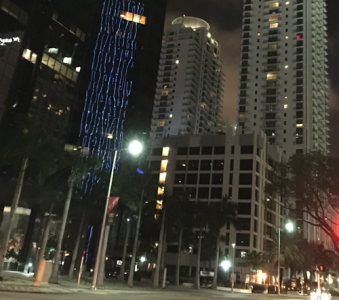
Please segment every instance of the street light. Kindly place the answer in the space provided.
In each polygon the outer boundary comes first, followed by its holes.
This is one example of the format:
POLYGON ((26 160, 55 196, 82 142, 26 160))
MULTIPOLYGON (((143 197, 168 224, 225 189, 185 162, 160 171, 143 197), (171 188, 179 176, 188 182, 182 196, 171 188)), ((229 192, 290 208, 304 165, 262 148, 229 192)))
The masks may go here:
MULTIPOLYGON (((107 212, 110 197, 113 179, 114 172, 116 164, 117 153, 125 149, 115 149, 114 152, 114 156, 111 173, 109 185, 106 202, 103 218, 100 236, 99 242, 96 259, 94 271, 93 275, 93 279, 91 289, 96 289, 98 275, 99 267, 102 257, 106 253, 102 254, 103 242, 104 235, 106 222, 107 212)), ((142 149, 142 145, 140 142, 136 141, 132 141, 129 146, 128 148, 129 152, 133 155, 137 155, 141 153, 142 149)))
POLYGON ((146 260, 147 259, 143 256, 140 258, 140 262, 144 263, 146 260))
POLYGON ((225 272, 230 268, 231 264, 229 261, 226 260, 224 261, 219 265, 224 269, 225 272))
MULTIPOLYGON (((279 223, 278 232, 278 274, 277 278, 278 284, 278 295, 280 295, 280 261, 281 249, 280 251, 281 245, 281 230, 280 225, 279 223)), ((294 231, 294 225, 292 221, 287 221, 285 224, 285 229, 290 233, 294 231)), ((280 216, 280 211, 279 214, 280 216)), ((279 220, 280 222, 280 217, 279 220)))
POLYGON ((231 287, 231 291, 233 294, 234 284, 234 273, 235 257, 235 248, 236 244, 234 243, 232 243, 233 251, 233 255, 232 253, 233 257, 232 271, 231 280, 232 284, 231 287))

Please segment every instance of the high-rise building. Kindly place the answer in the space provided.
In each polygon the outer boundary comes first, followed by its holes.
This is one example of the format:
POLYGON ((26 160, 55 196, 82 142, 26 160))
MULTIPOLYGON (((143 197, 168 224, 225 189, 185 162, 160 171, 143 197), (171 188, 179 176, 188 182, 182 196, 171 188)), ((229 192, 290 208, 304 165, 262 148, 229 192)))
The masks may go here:
MULTIPOLYGON (((14 114, 25 114, 34 122, 43 127, 57 144, 64 144, 68 133, 68 127, 73 103, 77 92, 79 75, 81 77, 81 70, 85 63, 85 54, 86 48, 85 43, 88 24, 80 16, 86 19, 83 7, 74 2, 65 1, 29 0, 2 0, 0 4, 0 116, 2 128, 10 123, 14 114)), ((91 4, 87 0, 82 5, 91 4)))
POLYGON ((171 135, 178 135, 213 134, 219 131, 220 127, 223 96, 224 76, 222 72, 222 63, 220 57, 220 44, 211 36, 209 23, 199 18, 182 16, 174 20, 171 25, 165 29, 162 48, 154 103, 151 133, 151 138, 161 138, 171 135))
POLYGON ((266 1, 244 0, 239 97, 239 108, 238 123, 246 133, 252 132, 254 128, 260 128, 268 135, 269 141, 282 147, 288 158, 295 153, 300 153, 315 149, 328 152, 328 106, 327 65, 326 0, 272 0, 266 1))

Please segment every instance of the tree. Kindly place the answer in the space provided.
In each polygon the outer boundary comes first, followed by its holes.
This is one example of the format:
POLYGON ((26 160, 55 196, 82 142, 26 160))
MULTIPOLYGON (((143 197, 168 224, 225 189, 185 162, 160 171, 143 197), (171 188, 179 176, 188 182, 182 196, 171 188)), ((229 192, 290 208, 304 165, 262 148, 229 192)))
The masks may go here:
POLYGON ((4 229, 0 236, 1 241, 0 248, 0 275, 3 268, 4 258, 7 248, 8 242, 13 225, 14 215, 20 199, 22 191, 24 179, 29 167, 32 173, 41 181, 58 170, 62 151, 56 147, 51 143, 47 133, 43 129, 32 122, 28 117, 21 115, 17 115, 15 119, 14 125, 7 129, 5 135, 6 145, 0 149, 0 155, 2 163, 10 165, 15 169, 18 163, 21 164, 20 168, 14 196, 12 202, 10 214, 7 224, 5 224, 4 229))
POLYGON ((283 189, 288 196, 283 206, 289 210, 291 215, 293 215, 304 222, 320 228, 332 239, 335 252, 339 255, 339 236, 336 231, 335 227, 339 225, 337 221, 339 213, 339 160, 317 151, 302 154, 296 154, 290 158, 288 162, 282 162, 282 168, 286 171, 282 174, 276 171, 273 176, 277 178, 276 182, 272 182, 270 189, 270 194, 277 193, 278 189, 283 189))
POLYGON ((49 279, 49 283, 58 283, 58 275, 60 256, 61 256, 62 244, 63 239, 70 206, 74 186, 78 186, 81 187, 84 181, 87 177, 90 170, 94 170, 101 166, 101 160, 97 158, 93 158, 86 156, 82 154, 75 153, 73 157, 74 158, 74 162, 71 174, 69 177, 69 185, 63 212, 62 216, 61 227, 56 250, 52 271, 51 277, 49 279))
POLYGON ((248 253, 247 254, 245 258, 244 266, 249 267, 253 270, 259 270, 265 267, 267 264, 269 260, 269 256, 268 253, 264 252, 260 252, 252 251, 248 253))

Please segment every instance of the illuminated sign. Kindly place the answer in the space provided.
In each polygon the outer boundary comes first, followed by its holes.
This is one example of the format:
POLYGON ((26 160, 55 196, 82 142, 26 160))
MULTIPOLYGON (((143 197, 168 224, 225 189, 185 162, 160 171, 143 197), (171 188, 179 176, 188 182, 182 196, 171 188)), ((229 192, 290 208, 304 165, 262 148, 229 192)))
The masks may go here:
POLYGON ((6 44, 10 44, 14 42, 18 42, 20 43, 21 41, 19 37, 14 37, 12 38, 6 38, 4 39, 0 38, 0 46, 5 46, 6 44))

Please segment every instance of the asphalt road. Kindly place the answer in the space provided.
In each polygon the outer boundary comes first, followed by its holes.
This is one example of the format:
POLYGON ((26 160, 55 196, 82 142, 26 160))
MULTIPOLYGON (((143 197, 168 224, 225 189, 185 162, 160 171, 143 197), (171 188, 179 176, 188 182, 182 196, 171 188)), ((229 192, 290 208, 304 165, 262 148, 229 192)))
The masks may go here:
POLYGON ((236 293, 232 294, 223 292, 207 291, 202 290, 198 291, 190 291, 184 292, 168 291, 158 290, 160 291, 138 290, 132 291, 108 291, 86 292, 80 292, 76 294, 62 295, 33 294, 11 293, 6 293, 4 292, 0 294, 0 300, 101 300, 99 299, 106 300, 161 300, 213 300, 217 299, 240 300, 244 299, 253 300, 273 300, 277 299, 284 300, 300 300, 305 299, 309 300, 309 297, 300 297, 292 295, 290 296, 285 295, 280 297, 274 295, 252 294, 240 294, 236 293))

